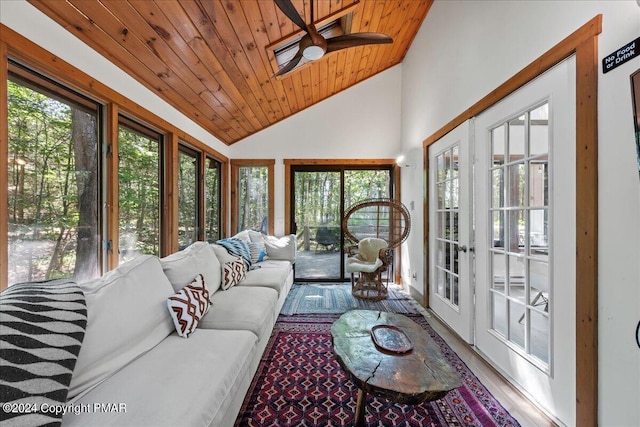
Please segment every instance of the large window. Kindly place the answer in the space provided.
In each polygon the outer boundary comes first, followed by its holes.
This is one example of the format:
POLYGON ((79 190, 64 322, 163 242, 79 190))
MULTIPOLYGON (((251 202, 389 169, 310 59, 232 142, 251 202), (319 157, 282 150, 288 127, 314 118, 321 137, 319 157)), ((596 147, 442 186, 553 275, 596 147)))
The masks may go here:
POLYGON ((232 175, 233 183, 232 202, 234 211, 232 215, 232 234, 247 229, 260 231, 266 234, 273 231, 273 182, 274 160, 233 160, 232 165, 232 175))
POLYGON ((0 85, 0 139, 6 151, 0 159, 0 261, 0 290, 16 283, 69 277, 78 282, 90 280, 140 254, 167 255, 198 240, 216 240, 224 236, 226 200, 223 186, 227 186, 228 159, 121 95, 99 84, 95 80, 34 45, 24 49, 28 42, 16 34, 3 34, 2 46, 6 47, 6 60, 0 63, 0 74, 4 79, 0 85), (42 64, 46 71, 40 72, 35 64, 42 64))
POLYGON ((183 249, 198 240, 215 241, 221 238, 221 176, 222 166, 221 162, 202 151, 180 144, 178 155, 178 241, 179 249, 183 249))
POLYGON ((160 255, 161 222, 161 193, 162 135, 131 120, 121 116, 120 120, 118 144, 119 171, 118 177, 119 213, 119 257, 121 263, 142 254, 160 255))
POLYGON ((179 249, 183 249, 198 240, 199 210, 199 191, 198 178, 200 171, 198 153, 183 146, 181 146, 178 153, 178 239, 179 249))
POLYGON ((221 207, 221 174, 222 166, 220 162, 211 157, 206 156, 205 181, 205 240, 211 242, 222 238, 221 207))
POLYGON ((10 64, 7 113, 8 123, 8 164, 7 170, 8 192, 8 284, 26 281, 72 277, 79 282, 100 275, 100 195, 99 191, 100 173, 100 105, 14 64, 10 64))

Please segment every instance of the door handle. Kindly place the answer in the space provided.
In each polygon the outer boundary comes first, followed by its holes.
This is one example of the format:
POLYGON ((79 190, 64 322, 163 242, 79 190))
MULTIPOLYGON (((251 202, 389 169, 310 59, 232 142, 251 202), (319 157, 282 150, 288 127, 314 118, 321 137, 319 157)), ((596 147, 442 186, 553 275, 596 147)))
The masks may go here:
POLYGON ((468 249, 466 245, 458 245, 458 249, 457 247, 458 252, 464 252, 466 253, 467 251, 472 252, 474 252, 474 247, 469 247, 468 249))

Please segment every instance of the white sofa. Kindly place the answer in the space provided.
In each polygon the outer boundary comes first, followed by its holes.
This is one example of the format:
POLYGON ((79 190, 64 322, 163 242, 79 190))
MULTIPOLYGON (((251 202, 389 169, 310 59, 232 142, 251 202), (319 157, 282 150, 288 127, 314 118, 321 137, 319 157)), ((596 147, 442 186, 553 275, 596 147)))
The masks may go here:
MULTIPOLYGON (((232 426, 254 375, 280 310, 293 282, 293 264, 295 260, 295 235, 281 238, 265 237, 267 259, 254 263, 242 281, 226 290, 220 258, 224 260, 231 255, 220 246, 197 242, 182 251, 162 259, 151 256, 141 256, 124 264, 100 278, 80 285, 85 294, 87 306, 87 329, 70 384, 68 399, 70 410, 63 418, 62 426, 232 426), (211 302, 209 310, 200 321, 196 330, 186 339, 178 335, 167 306, 167 299, 193 280, 198 274, 202 274, 211 302)), ((248 241, 260 241, 261 236, 244 232, 234 237, 248 241)))

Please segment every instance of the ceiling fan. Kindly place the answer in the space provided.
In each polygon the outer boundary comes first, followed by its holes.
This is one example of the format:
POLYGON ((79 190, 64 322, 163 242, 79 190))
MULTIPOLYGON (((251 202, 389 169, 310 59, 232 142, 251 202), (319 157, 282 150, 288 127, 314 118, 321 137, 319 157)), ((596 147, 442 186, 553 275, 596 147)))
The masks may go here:
POLYGON ((347 48, 352 47, 370 44, 385 44, 392 43, 393 39, 385 34, 369 32, 365 32, 350 34, 346 34, 331 38, 326 39, 319 33, 314 24, 314 1, 311 0, 310 14, 311 20, 311 24, 306 24, 290 0, 274 0, 275 4, 289 19, 306 33, 300 40, 298 44, 298 51, 288 64, 278 71, 274 76, 280 76, 292 70, 296 67, 303 57, 311 61, 319 59, 327 53, 347 48))

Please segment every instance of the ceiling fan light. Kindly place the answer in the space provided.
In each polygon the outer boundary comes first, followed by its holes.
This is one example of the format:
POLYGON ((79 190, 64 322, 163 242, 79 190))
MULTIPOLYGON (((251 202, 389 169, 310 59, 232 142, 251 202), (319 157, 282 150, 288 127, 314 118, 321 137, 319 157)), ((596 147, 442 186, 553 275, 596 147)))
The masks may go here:
POLYGON ((309 60, 315 60, 319 59, 323 56, 325 52, 321 47, 317 46, 309 46, 304 49, 303 53, 303 57, 309 60))

